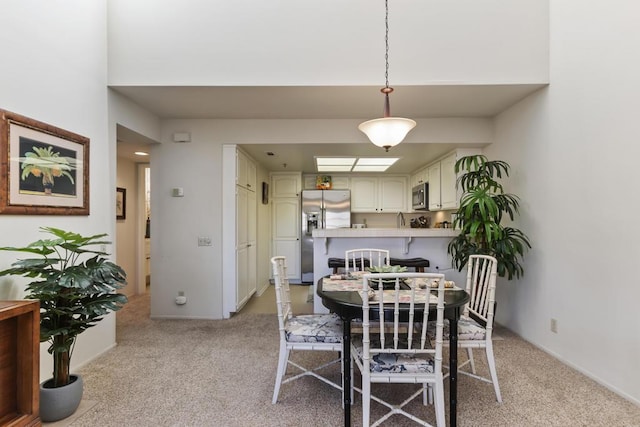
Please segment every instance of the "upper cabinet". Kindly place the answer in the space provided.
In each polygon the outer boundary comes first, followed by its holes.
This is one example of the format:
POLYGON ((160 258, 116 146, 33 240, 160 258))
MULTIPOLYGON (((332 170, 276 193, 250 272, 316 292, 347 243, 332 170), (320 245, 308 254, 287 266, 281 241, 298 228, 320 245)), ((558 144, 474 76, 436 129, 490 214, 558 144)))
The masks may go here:
POLYGON ((461 192, 457 187, 457 179, 458 175, 455 172, 455 163, 462 157, 475 154, 479 154, 482 151, 478 149, 458 149, 443 158, 427 167, 427 171, 429 187, 429 211, 446 210, 453 210, 458 208, 461 192))
POLYGON ((351 198, 351 212, 376 212, 381 213, 385 212, 394 213, 407 211, 408 201, 407 176, 397 176, 361 177, 359 176, 350 178, 351 198))
POLYGON ((434 211, 442 209, 441 200, 441 163, 437 162, 427 168, 427 172, 429 187, 428 201, 429 205, 428 206, 429 210, 434 211))
MULTIPOLYGON (((336 190, 346 190, 350 189, 350 181, 349 176, 341 175, 331 175, 331 182, 332 184, 331 189, 336 190)), ((303 190, 310 190, 317 189, 317 179, 318 175, 303 175, 303 183, 304 181, 303 190)))
POLYGON ((429 168, 425 167, 412 174, 410 180, 410 184, 411 188, 412 188, 418 185, 428 182, 428 169, 429 168))
POLYGON ((301 190, 302 181, 301 174, 298 172, 285 173, 281 172, 271 174, 272 192, 274 198, 291 197, 299 197, 301 190))
POLYGON ((236 169, 236 184, 239 186, 247 189, 254 192, 256 191, 256 167, 255 163, 242 152, 243 151, 238 150, 236 160, 237 164, 236 169))

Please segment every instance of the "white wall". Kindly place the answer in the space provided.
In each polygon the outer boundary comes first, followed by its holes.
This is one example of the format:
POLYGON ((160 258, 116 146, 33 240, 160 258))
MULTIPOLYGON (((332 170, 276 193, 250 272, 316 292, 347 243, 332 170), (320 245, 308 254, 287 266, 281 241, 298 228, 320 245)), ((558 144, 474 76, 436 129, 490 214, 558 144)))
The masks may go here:
MULTIPOLYGON (((222 205, 222 144, 315 142, 334 143, 351 140, 351 135, 357 132, 358 120, 166 120, 162 122, 162 144, 153 147, 151 175, 152 199, 152 265, 153 289, 151 297, 151 313, 153 317, 206 318, 222 318, 222 269, 235 267, 222 264, 222 229, 229 225, 222 223, 223 209, 234 208, 222 205), (171 143, 173 132, 190 132, 191 143, 171 143), (212 247, 197 247, 197 236, 213 237, 212 247), (184 291, 188 301, 186 305, 177 306, 174 301, 179 291, 184 291), (180 198, 170 196, 173 187, 183 187, 185 196, 180 198)), ((492 139, 493 126, 490 119, 429 119, 429 126, 423 126, 419 134, 426 141, 452 142, 485 144, 492 139)), ((259 234, 261 242, 258 249, 259 263, 258 272, 259 282, 269 278, 269 265, 262 265, 270 254, 269 205, 259 205, 259 234)), ((268 181, 266 171, 258 170, 259 182, 268 181)))
POLYGON ((640 153, 638 112, 640 108, 640 58, 640 28, 637 24, 640 4, 631 1, 591 2, 573 1, 551 2, 551 34, 550 85, 499 116, 496 121, 496 142, 486 150, 488 156, 508 161, 515 172, 508 182, 508 189, 522 197, 522 215, 517 224, 531 237, 533 249, 525 259, 525 278, 517 282, 500 282, 498 292, 498 320, 527 339, 635 402, 640 402, 640 322, 636 308, 640 297, 636 264, 640 258, 640 232, 637 226, 637 212, 640 207, 637 185, 637 160, 640 153), (558 334, 550 333, 550 318, 558 320, 558 334))
MULTIPOLYGON (((332 85, 380 85, 382 78, 384 39, 384 2, 367 0, 267 1, 243 0, 230 1, 166 0, 150 9, 149 0, 109 0, 109 82, 114 85, 202 85, 225 86, 332 85)), ((548 1, 532 0, 505 1, 501 0, 403 0, 389 3, 390 45, 393 85, 423 84, 498 83, 547 82, 548 74, 548 1)))
MULTIPOLYGON (((0 71, 0 107, 90 138, 90 216, 0 215, 0 238, 3 246, 22 246, 43 236, 37 229, 41 226, 52 226, 87 234, 109 233, 110 238, 114 236, 115 141, 113 145, 108 138, 106 73, 106 0, 51 2, 30 0, 3 2, 0 17, 0 38, 5 42, 0 71)), ((80 335, 72 360, 72 369, 115 345, 115 315, 110 315, 97 326, 80 335)), ((51 377, 52 368, 51 357, 46 351, 46 343, 41 345, 41 379, 51 377)), ((0 267, 4 268, 17 258, 16 254, 2 252, 0 256, 0 267)), ((26 281, 15 280, 22 285, 26 281)))
POLYGON ((140 238, 139 234, 145 232, 142 230, 138 230, 138 193, 137 164, 130 160, 118 156, 117 161, 117 170, 116 187, 124 188, 126 191, 126 206, 125 219, 116 221, 116 236, 118 244, 115 258, 117 263, 124 269, 127 274, 127 285, 123 288, 121 292, 128 296, 136 295, 138 287, 137 281, 139 276, 137 268, 137 242, 140 238))

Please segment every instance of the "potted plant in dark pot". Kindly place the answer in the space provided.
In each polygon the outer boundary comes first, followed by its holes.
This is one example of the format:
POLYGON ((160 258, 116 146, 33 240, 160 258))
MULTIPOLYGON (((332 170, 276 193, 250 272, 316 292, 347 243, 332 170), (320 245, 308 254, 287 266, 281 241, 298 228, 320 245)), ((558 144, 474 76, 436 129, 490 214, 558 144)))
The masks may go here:
POLYGON ((127 301, 126 295, 115 292, 126 284, 126 275, 122 268, 106 259, 107 254, 102 248, 111 242, 103 240, 106 234, 87 236, 50 227, 41 227, 42 231, 49 234, 49 238, 38 240, 24 247, 1 247, 0 250, 22 252, 38 256, 15 261, 10 268, 0 272, 0 276, 17 275, 35 279, 26 286, 26 298, 40 300, 40 342, 50 342, 48 351, 53 357, 53 377, 41 383, 40 392, 40 414, 42 421, 49 422, 65 418, 74 413, 80 403, 83 387, 81 376, 70 374, 70 361, 77 336, 88 328, 93 326, 111 312, 119 310, 127 301))
POLYGON ((455 213, 454 228, 460 229, 460 233, 448 244, 448 252, 452 257, 453 266, 461 271, 467 263, 470 255, 475 254, 491 255, 497 259, 497 272, 500 277, 506 277, 510 280, 514 277, 518 278, 525 273, 521 263, 526 250, 531 247, 528 237, 519 229, 501 224, 507 215, 512 221, 519 210, 519 198, 512 194, 505 193, 502 185, 498 180, 509 174, 509 164, 499 160, 490 161, 483 155, 474 155, 461 158, 455 164, 456 174, 463 172, 458 179, 458 185, 463 189, 459 207, 455 213))

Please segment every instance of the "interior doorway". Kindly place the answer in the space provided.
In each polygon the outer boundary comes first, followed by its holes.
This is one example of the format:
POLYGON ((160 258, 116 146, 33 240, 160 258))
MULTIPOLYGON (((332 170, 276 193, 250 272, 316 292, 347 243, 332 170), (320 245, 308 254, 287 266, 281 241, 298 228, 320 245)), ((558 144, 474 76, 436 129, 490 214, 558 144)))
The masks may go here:
POLYGON ((139 230, 143 231, 139 235, 138 247, 141 249, 138 252, 138 285, 137 294, 143 294, 151 291, 151 287, 151 215, 151 179, 150 175, 151 171, 150 164, 138 164, 138 217, 139 230))

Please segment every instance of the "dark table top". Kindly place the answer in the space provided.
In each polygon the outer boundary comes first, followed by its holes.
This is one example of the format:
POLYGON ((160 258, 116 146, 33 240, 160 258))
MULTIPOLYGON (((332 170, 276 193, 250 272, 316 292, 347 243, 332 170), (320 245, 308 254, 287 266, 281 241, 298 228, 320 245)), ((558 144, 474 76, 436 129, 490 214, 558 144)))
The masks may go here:
MULTIPOLYGON (((323 279, 319 279, 317 286, 317 293, 321 298, 325 307, 344 318, 361 318, 362 314, 362 300, 358 291, 323 291, 323 279)), ((444 300, 445 304, 445 317, 448 317, 447 312, 454 308, 462 307, 470 298, 468 293, 463 290, 445 290, 444 300)), ((434 311, 436 304, 432 304, 434 311)), ((410 305, 406 304, 408 311, 410 305)))

